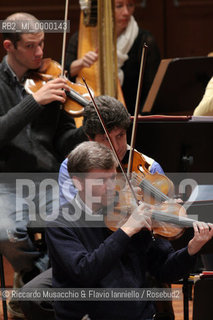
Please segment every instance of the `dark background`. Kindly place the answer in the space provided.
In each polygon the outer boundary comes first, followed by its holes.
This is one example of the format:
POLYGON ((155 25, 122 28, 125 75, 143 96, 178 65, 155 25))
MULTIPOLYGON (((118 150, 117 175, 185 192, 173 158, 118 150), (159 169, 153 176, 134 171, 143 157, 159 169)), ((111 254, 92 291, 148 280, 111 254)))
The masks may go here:
MULTIPOLYGON (((152 32, 156 39, 160 49, 162 58, 186 57, 206 55, 213 50, 213 38, 212 34, 213 18, 213 0, 136 0, 136 4, 135 17, 141 27, 152 32)), ((19 11, 25 11, 34 14, 39 20, 63 19, 65 2, 64 0, 39 0, 35 1, 23 0, 1 0, 0 9, 0 19, 2 20, 10 14, 19 11)), ((62 34, 46 34, 45 51, 45 56, 56 60, 60 62, 61 56, 62 34)), ((68 37, 78 29, 80 12, 80 9, 78 0, 70 0, 69 13, 68 17, 71 22, 71 31, 68 37)), ((1 48, 0 53, 0 59, 5 53, 1 48)))

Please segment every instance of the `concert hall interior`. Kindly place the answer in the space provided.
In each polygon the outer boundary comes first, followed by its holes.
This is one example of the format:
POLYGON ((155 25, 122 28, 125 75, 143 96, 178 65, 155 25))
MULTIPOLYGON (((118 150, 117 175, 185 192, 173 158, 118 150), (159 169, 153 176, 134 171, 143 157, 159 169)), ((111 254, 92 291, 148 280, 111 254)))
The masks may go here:
MULTIPOLYGON (((150 307, 143 301, 143 311, 137 311, 131 316, 124 310, 124 316, 119 318, 120 307, 116 312, 116 300, 106 308, 96 303, 95 312, 91 307, 79 311, 75 301, 73 312, 68 318, 65 301, 48 304, 42 309, 40 301, 33 304, 18 301, 8 297, 0 302, 0 320, 24 319, 61 320, 210 320, 213 301, 213 151, 211 137, 213 130, 213 39, 211 32, 213 25, 213 0, 38 0, 34 1, 18 0, 1 1, 0 6, 0 125, 1 129, 0 148, 0 220, 0 255, 3 259, 0 269, 1 290, 15 290, 19 288, 52 288, 52 281, 61 288, 69 267, 79 267, 71 278, 76 287, 83 288, 81 273, 86 287, 109 288, 125 280, 123 285, 141 282, 160 289, 170 289, 181 293, 181 298, 155 303, 150 307), (23 189, 24 197, 31 202, 36 216, 40 213, 37 203, 44 197, 46 212, 50 201, 71 207, 74 201, 93 213, 92 208, 86 206, 86 187, 78 176, 83 170, 70 175, 70 153, 86 141, 98 143, 112 149, 112 155, 121 166, 127 183, 128 194, 132 196, 136 211, 144 203, 162 215, 179 217, 180 211, 185 211, 177 228, 175 220, 159 222, 160 228, 169 225, 169 229, 182 229, 178 236, 155 235, 155 226, 151 232, 148 227, 156 219, 146 218, 142 230, 129 234, 124 227, 129 220, 114 230, 106 228, 105 235, 98 235, 103 241, 94 251, 83 242, 85 237, 75 240, 73 234, 55 235, 41 227, 27 217, 23 224, 16 224, 13 231, 7 226, 13 214, 17 215, 17 180, 24 179, 30 189, 23 189), (21 33, 11 25, 14 21, 39 23, 39 31, 22 29, 20 39, 10 36, 21 33), (163 267, 147 276, 149 263, 169 264, 176 265, 179 269, 166 276, 163 267), (104 255, 110 254, 108 239, 112 240, 113 254, 123 242, 126 247, 111 267, 104 255), (141 273, 137 274, 141 261, 133 255, 144 250, 143 258, 154 252, 157 258, 148 259, 141 273), (132 249, 132 244, 146 228, 147 237, 142 249, 132 249), (69 260, 66 249, 74 243, 73 260, 58 272, 58 264, 69 260), (36 279, 53 266, 53 277, 48 275, 49 284, 36 279), (53 238, 58 243, 64 239, 64 256, 52 247, 53 238), (41 179, 52 181, 57 195, 41 183, 41 179), (129 171, 136 171, 137 186, 129 187, 134 179, 129 179, 129 171), (4 20, 15 13, 29 13, 15 20, 4 20), (112 105, 115 109, 123 106, 125 113, 106 110, 112 105), (101 268, 100 275, 92 259, 95 254, 101 268), (158 240, 169 244, 158 252, 158 240), (15 198, 16 209, 12 208, 12 201, 8 200, 12 193, 15 198), (70 180, 65 192, 60 184, 70 180), (170 181, 165 188, 161 184, 165 177, 170 181), (170 209, 170 203, 178 205, 178 209, 170 209), (103 246, 107 247, 102 255, 98 251, 103 246), (101 117, 96 109, 96 102, 100 109, 101 117), (16 186, 15 192, 11 186, 15 180, 16 186), (119 268, 124 272, 119 276, 117 272, 119 268), (128 283, 126 278, 131 275, 132 279, 128 283), (112 317, 113 307, 117 317, 112 317), (19 239, 25 243, 19 247, 19 239), (80 198, 85 190, 85 199, 80 198), (140 161, 135 159, 140 154, 140 161), (103 318, 99 317, 103 310, 103 318), (65 259, 59 262, 61 256, 65 259), (92 274, 92 280, 87 277, 92 274)), ((89 175, 91 170, 110 171, 96 162, 97 167, 84 171, 89 175)), ((23 208, 30 206, 22 201, 23 208)), ((99 242, 94 238, 94 247, 99 242)), ((91 234, 85 232, 88 240, 91 234)), ((90 159, 88 150, 88 168, 90 159)), ((116 198, 121 190, 116 191, 116 198)), ((80 301, 80 308, 85 305, 80 301)))

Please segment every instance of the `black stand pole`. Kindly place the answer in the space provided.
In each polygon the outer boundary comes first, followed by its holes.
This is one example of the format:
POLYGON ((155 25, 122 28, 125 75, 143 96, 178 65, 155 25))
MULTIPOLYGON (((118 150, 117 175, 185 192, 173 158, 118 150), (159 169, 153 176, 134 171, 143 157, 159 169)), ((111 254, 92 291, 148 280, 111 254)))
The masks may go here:
MULTIPOLYGON (((5 282, 4 273, 3 258, 1 253, 0 255, 0 268, 1 284, 1 290, 3 291, 5 288, 5 282)), ((3 318, 4 320, 8 320, 7 310, 7 306, 6 301, 2 296, 2 300, 3 314, 3 318)))
POLYGON ((189 320, 189 297, 190 299, 189 292, 189 286, 188 277, 184 277, 183 280, 183 285, 182 289, 183 293, 183 299, 184 315, 184 320, 189 320))

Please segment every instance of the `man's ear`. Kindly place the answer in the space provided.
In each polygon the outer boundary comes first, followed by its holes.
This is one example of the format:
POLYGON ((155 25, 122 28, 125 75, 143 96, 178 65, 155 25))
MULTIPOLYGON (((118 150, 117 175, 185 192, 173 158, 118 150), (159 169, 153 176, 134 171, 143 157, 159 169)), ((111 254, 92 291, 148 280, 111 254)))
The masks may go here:
POLYGON ((76 188, 80 191, 82 191, 84 189, 83 182, 79 177, 75 176, 74 177, 73 175, 72 180, 76 188))
POLYGON ((3 41, 3 46, 6 51, 9 52, 12 50, 10 49, 14 49, 14 44, 11 42, 12 41, 7 39, 3 41))

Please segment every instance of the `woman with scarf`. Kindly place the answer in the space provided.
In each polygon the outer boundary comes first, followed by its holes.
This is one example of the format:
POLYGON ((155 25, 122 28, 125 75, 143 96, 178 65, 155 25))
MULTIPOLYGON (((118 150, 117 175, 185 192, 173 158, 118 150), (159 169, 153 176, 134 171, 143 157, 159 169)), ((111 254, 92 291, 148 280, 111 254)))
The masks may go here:
MULTIPOLYGON (((150 32, 144 29, 140 29, 133 15, 135 8, 135 0, 115 0, 115 15, 117 38, 117 51, 118 73, 118 77, 120 81, 126 105, 130 114, 134 114, 139 74, 142 49, 145 42, 148 47, 147 57, 146 61, 141 98, 141 108, 142 108, 152 83, 160 61, 160 53, 154 38, 150 32)), ((86 67, 90 67, 98 60, 98 51, 89 51, 84 56, 77 60, 78 40, 78 33, 75 33, 70 39, 68 44, 66 56, 66 65, 65 67, 68 72, 70 79, 74 82, 77 75, 82 68, 86 67)))

